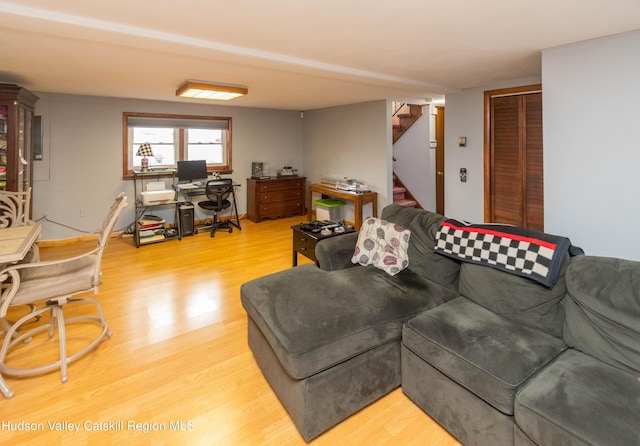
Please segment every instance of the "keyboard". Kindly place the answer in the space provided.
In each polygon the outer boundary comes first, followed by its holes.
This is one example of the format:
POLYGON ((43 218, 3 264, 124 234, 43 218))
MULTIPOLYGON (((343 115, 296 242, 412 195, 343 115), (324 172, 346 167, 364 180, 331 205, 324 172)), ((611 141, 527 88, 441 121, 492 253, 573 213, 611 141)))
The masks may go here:
POLYGON ((178 185, 178 188, 182 190, 194 189, 202 187, 201 184, 197 183, 184 183, 186 184, 182 184, 178 185))

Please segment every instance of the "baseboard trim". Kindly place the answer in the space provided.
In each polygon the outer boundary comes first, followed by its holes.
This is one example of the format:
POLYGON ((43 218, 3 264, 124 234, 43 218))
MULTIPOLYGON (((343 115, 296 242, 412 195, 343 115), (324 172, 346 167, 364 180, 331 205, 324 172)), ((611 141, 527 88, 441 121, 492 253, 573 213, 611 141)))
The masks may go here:
MULTIPOLYGON (((38 240, 38 247, 55 247, 78 243, 84 242, 97 241, 99 236, 98 232, 92 234, 87 234, 79 236, 62 239, 56 239, 38 240)), ((132 234, 128 234, 124 230, 112 232, 110 238, 118 238, 124 235, 132 236, 132 234)), ((209 219, 207 219, 194 221, 196 227, 204 225, 209 219)), ((229 216, 221 216, 219 220, 227 220, 233 218, 229 216)), ((168 224, 167 227, 174 228, 176 224, 168 224)), ((245 214, 239 216, 240 220, 244 220, 245 214)))
MULTIPOLYGON (((55 247, 78 243, 94 241, 98 241, 99 234, 89 234, 73 237, 62 239, 54 239, 40 240, 37 242, 39 247, 55 247)), ((110 238, 116 238, 121 237, 124 233, 124 231, 116 231, 111 234, 110 238)))

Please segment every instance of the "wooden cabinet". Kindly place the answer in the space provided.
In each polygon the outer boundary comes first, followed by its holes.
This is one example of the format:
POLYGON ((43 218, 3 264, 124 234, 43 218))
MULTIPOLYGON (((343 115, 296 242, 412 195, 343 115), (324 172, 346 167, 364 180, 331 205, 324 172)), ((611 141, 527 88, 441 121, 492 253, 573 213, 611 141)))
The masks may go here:
POLYGON ((34 107, 38 97, 20 86, 9 84, 0 84, 0 190, 15 191, 19 192, 26 191, 32 185, 34 132, 33 121, 34 107))
POLYGON ((274 218, 287 217, 295 215, 304 215, 305 211, 305 177, 292 177, 288 178, 258 179, 247 178, 247 218, 252 221, 257 223, 266 218, 274 218))
POLYGON ((318 265, 318 261, 315 252, 316 245, 322 240, 355 232, 353 227, 346 228, 342 226, 339 227, 340 231, 335 230, 331 230, 329 234, 322 235, 320 231, 321 226, 313 226, 313 229, 308 228, 314 224, 312 223, 308 224, 302 224, 290 227, 293 231, 293 251, 292 266, 297 266, 298 263, 297 258, 298 253, 299 253, 312 260, 318 265))

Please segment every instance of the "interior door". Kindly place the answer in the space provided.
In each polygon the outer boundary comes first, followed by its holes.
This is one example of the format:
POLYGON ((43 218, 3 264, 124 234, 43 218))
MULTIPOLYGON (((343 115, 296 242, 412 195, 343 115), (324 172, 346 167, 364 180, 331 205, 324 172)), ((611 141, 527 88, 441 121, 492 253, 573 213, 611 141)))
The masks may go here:
POLYGON ((444 154, 444 107, 440 106, 436 106, 435 132, 436 146, 436 157, 435 161, 436 165, 436 212, 441 215, 445 215, 444 202, 444 154))
POLYGON ((542 95, 539 85, 506 90, 496 90, 485 93, 485 221, 510 224, 544 231, 543 151, 542 134, 542 95))

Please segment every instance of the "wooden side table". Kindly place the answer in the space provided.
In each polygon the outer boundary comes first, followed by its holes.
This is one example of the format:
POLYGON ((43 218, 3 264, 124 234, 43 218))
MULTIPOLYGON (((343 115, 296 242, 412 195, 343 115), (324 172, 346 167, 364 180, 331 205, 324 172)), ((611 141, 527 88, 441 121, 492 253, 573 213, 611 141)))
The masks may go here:
POLYGON ((313 193, 315 192, 320 194, 343 199, 354 203, 354 226, 356 230, 359 230, 363 221, 363 206, 369 203, 372 203, 372 216, 377 217, 377 192, 370 191, 357 193, 358 192, 344 191, 334 189, 321 184, 312 184, 308 186, 307 211, 307 217, 310 222, 312 219, 312 213, 313 193))
POLYGON ((297 255, 299 253, 312 260, 318 265, 318 262, 315 253, 315 246, 321 241, 325 239, 349 233, 355 232, 355 228, 345 228, 343 232, 333 232, 329 235, 322 235, 318 232, 314 232, 304 229, 301 225, 291 226, 293 233, 292 266, 297 266, 297 255))

